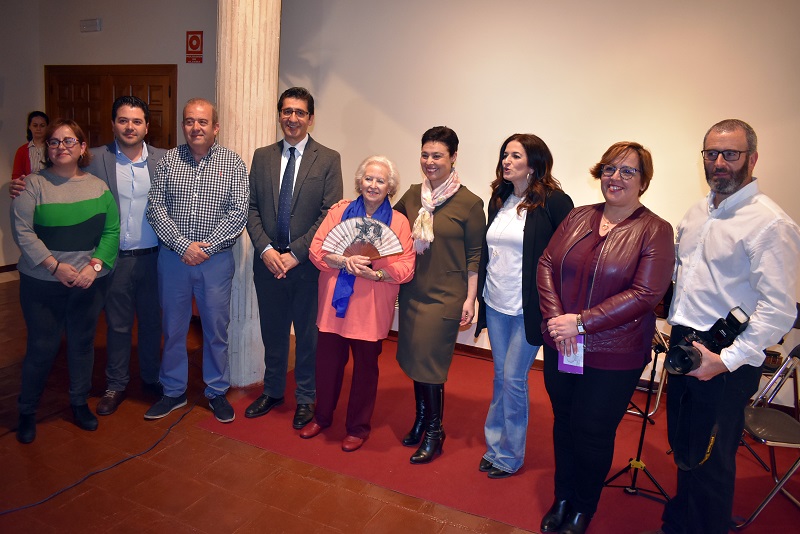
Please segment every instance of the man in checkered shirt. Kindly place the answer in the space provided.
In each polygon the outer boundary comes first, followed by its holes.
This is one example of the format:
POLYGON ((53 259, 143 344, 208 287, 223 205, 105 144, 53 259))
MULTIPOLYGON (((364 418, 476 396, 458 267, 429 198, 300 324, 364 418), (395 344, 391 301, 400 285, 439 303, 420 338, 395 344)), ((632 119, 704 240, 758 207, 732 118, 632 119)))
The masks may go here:
POLYGON ((203 328, 203 377, 206 384, 205 395, 216 418, 225 424, 234 420, 234 411, 224 395, 229 388, 228 335, 231 287, 235 266, 231 248, 244 227, 247 219, 249 195, 248 174, 240 156, 215 142, 219 128, 217 111, 213 103, 196 97, 188 101, 183 111, 183 127, 186 143, 168 151, 156 167, 156 177, 150 190, 147 217, 159 239, 158 272, 164 339, 160 378, 164 391, 163 397, 146 412, 145 419, 158 419, 187 404, 188 361, 186 338, 192 313, 192 296, 196 301, 203 328))

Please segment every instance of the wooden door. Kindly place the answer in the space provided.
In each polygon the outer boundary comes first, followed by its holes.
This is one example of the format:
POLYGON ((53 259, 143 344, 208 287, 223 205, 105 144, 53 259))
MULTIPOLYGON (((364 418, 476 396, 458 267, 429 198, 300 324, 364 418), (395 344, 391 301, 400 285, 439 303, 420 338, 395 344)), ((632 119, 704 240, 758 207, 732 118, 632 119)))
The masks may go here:
POLYGON ((45 65, 46 113, 52 118, 67 118, 75 120, 85 131, 91 148, 112 142, 111 109, 115 99, 123 95, 137 96, 147 102, 150 109, 150 122, 146 141, 151 145, 162 148, 176 147, 177 107, 176 103, 177 65, 45 65))

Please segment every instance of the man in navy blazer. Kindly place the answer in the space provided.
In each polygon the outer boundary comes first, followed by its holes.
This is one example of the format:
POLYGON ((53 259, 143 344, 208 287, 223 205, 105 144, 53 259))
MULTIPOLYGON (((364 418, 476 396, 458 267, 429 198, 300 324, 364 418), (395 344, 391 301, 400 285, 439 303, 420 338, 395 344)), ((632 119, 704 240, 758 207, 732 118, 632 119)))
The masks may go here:
POLYGON ((119 206, 121 222, 119 256, 111 276, 105 307, 107 326, 107 388, 96 409, 99 416, 113 414, 126 396, 125 390, 130 379, 129 369, 134 315, 138 320, 138 349, 139 371, 144 390, 160 396, 159 374, 161 342, 161 310, 158 298, 158 285, 156 261, 158 256, 158 239, 145 217, 149 189, 155 174, 155 166, 166 150, 152 147, 143 141, 148 129, 150 114, 147 104, 140 98, 133 96, 121 96, 112 105, 112 125, 115 141, 105 146, 90 149, 93 159, 85 170, 106 182, 119 206))
POLYGON ((257 149, 253 157, 250 175, 250 201, 247 229, 254 246, 254 282, 258 300, 262 338, 265 349, 264 393, 245 410, 245 418, 260 417, 283 403, 288 363, 290 329, 293 324, 296 342, 295 356, 296 404, 293 428, 301 429, 313 418, 315 397, 315 370, 317 333, 318 271, 308 258, 310 245, 315 233, 331 206, 344 196, 340 154, 316 142, 306 133, 314 121, 314 99, 305 88, 293 87, 281 94, 277 107, 284 139, 275 144, 257 149), (288 234, 279 228, 279 205, 283 193, 285 220, 288 225, 288 234))

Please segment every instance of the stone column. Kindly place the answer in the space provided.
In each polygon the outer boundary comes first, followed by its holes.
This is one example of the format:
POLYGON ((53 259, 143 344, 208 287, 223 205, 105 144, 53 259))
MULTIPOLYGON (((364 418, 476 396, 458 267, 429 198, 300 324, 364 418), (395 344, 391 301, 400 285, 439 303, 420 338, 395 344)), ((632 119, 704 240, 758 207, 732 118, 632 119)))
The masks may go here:
MULTIPOLYGON (((216 100, 220 122, 219 143, 241 155, 249 170, 254 149, 276 142, 276 104, 278 79, 281 0, 218 0, 217 63, 217 81, 216 100)), ((257 303, 252 272, 253 248, 246 230, 233 248, 236 263, 231 302, 231 322, 229 328, 229 353, 231 368, 231 383, 235 388, 263 382, 264 364, 257 303)))

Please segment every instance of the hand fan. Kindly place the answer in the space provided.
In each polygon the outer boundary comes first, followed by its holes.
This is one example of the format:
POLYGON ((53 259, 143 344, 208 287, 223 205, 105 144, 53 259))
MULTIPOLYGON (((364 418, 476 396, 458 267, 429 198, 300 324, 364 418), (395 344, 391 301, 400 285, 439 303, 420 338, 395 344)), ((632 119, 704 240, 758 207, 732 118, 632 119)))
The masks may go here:
POLYGON ((372 260, 391 255, 402 253, 403 249, 398 237, 389 226, 380 221, 365 217, 354 217, 341 222, 331 229, 322 244, 322 250, 347 257, 355 255, 367 256, 372 260))

